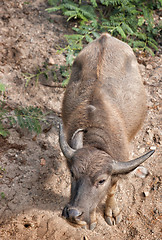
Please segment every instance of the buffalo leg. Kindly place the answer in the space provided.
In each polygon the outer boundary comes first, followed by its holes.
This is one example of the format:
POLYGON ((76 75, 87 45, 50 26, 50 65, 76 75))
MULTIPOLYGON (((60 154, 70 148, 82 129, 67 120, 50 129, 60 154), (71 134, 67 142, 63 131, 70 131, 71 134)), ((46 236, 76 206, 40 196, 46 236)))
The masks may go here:
POLYGON ((90 215, 90 224, 89 229, 92 230, 96 227, 97 222, 96 217, 96 209, 94 209, 94 210, 90 215))
POLYGON ((121 213, 116 203, 115 196, 115 194, 117 186, 117 182, 113 185, 112 186, 110 190, 109 190, 106 202, 105 215, 105 219, 107 223, 111 226, 117 224, 121 221, 122 217, 121 218, 121 213))

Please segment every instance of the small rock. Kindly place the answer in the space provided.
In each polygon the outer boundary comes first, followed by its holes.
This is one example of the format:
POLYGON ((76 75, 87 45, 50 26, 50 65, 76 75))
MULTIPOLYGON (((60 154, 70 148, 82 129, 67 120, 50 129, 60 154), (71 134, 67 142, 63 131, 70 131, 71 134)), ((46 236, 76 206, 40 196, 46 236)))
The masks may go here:
POLYGON ((146 177, 149 173, 147 169, 145 167, 141 166, 138 167, 131 173, 140 178, 146 178, 146 177))
POLYGON ((152 146, 151 145, 150 150, 156 150, 156 146, 152 146))
POLYGON ((55 63, 54 59, 51 57, 50 57, 48 62, 49 62, 50 65, 54 65, 55 63))
POLYGON ((85 237, 81 238, 81 240, 88 240, 88 237, 87 236, 83 236, 85 237))
POLYGON ((149 191, 144 191, 143 193, 144 197, 148 197, 149 195, 149 191))
POLYGON ((47 165, 46 164, 46 160, 43 158, 42 157, 40 165, 43 166, 47 165))
POLYGON ((60 156, 63 157, 64 156, 62 152, 60 152, 60 156))
POLYGON ((157 208, 156 208, 153 210, 154 214, 159 214, 159 212, 157 208))
POLYGON ((154 67, 150 64, 149 63, 146 67, 147 70, 152 70, 153 68, 154 67))

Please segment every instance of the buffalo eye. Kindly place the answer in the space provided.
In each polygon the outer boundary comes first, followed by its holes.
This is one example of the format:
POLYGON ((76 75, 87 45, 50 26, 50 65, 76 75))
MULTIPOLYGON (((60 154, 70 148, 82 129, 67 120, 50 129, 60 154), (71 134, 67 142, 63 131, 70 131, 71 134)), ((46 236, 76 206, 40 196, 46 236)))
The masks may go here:
POLYGON ((74 174, 72 170, 70 170, 71 176, 73 178, 74 178, 74 174))
POLYGON ((98 185, 103 185, 105 183, 106 179, 101 179, 103 180, 98 181, 98 185))
POLYGON ((104 185, 104 184, 107 180, 109 176, 107 174, 103 174, 101 175, 97 178, 95 182, 95 186, 98 187, 102 185, 104 185))

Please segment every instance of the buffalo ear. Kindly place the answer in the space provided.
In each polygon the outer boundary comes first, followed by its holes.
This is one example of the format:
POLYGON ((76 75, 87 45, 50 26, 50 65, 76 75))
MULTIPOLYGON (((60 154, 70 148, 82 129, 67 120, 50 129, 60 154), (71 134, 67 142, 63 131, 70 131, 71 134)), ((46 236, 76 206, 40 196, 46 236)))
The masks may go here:
POLYGON ((60 124, 59 133, 59 139, 60 147, 65 157, 69 160, 72 158, 76 150, 75 150, 69 146, 69 144, 67 143, 63 128, 63 126, 64 125, 60 124))
POLYGON ((72 137, 71 141, 72 143, 72 148, 77 150, 78 149, 83 148, 83 136, 84 130, 83 129, 80 129, 76 130, 72 137))
POLYGON ((96 109, 96 107, 92 105, 88 105, 87 108, 87 110, 90 112, 88 113, 93 113, 96 109))
POLYGON ((125 174, 130 172, 136 168, 151 156, 155 151, 156 150, 151 150, 151 151, 145 154, 140 157, 133 160, 127 162, 123 162, 113 161, 112 164, 112 174, 125 174))

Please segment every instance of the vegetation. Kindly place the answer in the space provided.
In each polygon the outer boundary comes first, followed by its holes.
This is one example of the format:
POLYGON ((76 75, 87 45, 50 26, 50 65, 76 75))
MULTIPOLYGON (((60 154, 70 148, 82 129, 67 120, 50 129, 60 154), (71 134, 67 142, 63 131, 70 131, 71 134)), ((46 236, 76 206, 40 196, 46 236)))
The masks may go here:
MULTIPOLYGON (((58 66, 58 64, 54 64, 50 69, 47 63, 44 63, 42 67, 37 69, 36 71, 37 72, 32 74, 30 73, 22 73, 23 76, 26 82, 25 81, 25 86, 26 88, 29 84, 31 80, 34 80, 36 84, 36 86, 42 77, 48 81, 49 79, 53 81, 54 82, 59 83, 58 78, 58 76, 60 73, 63 79, 66 79, 61 82, 63 83, 60 83, 60 87, 64 87, 66 84, 67 78, 69 75, 69 70, 67 70, 65 66, 58 66)), ((57 88, 59 85, 57 84, 56 84, 57 88)))
MULTIPOLYGON (((9 134, 7 128, 4 127, 6 124, 11 127, 15 126, 16 125, 20 126, 21 128, 25 128, 29 130, 29 131, 33 131, 37 133, 38 135, 41 131, 41 122, 44 121, 45 121, 45 117, 43 113, 39 108, 31 106, 24 108, 23 107, 15 108, 14 110, 10 109, 5 101, 0 100, 0 135, 4 136, 5 137, 9 134)), ((2 88, 0 91, 1 92, 2 92, 2 88)))
POLYGON ((0 165, 0 173, 3 172, 5 172, 6 171, 4 167, 3 169, 0 165))
MULTIPOLYGON (((51 69, 49 69, 47 63, 44 63, 42 68, 43 69, 39 68, 35 71, 37 72, 33 74, 29 73, 23 73, 23 76, 26 81, 25 86, 26 87, 28 86, 29 82, 33 79, 35 79, 35 83, 38 84, 40 77, 43 76, 48 80, 48 76, 50 72, 51 74, 51 69)), ((55 82, 56 78, 55 73, 55 68, 53 72, 52 70, 53 79, 55 82)))
MULTIPOLYGON (((9 133, 7 129, 11 127, 18 126, 23 129, 27 129, 31 132, 35 132, 37 134, 41 133, 42 131, 41 127, 42 123, 46 121, 46 116, 42 111, 41 109, 33 106, 25 107, 18 107, 14 109, 15 110, 9 108, 7 101, 3 100, 0 100, 0 136, 7 137, 9 133)), ((58 81, 56 72, 59 71, 63 78, 65 78, 65 83, 64 80, 61 84, 61 87, 62 86, 66 85, 67 77, 68 74, 64 66, 58 67, 58 65, 57 64, 53 65, 53 69, 50 69, 47 64, 48 63, 44 63, 43 67, 37 69, 36 73, 33 74, 29 73, 23 73, 23 76, 26 82, 25 83, 25 87, 28 87, 29 84, 32 79, 37 85, 41 77, 45 78, 48 81, 50 75, 50 79, 52 75, 52 77, 54 82, 58 81)), ((3 96, 2 99, 5 99, 5 94, 6 86, 2 83, 0 83, 0 96, 3 96)))
MULTIPOLYGON (((130 0, 132 1, 124 0, 102 0, 98 1, 94 0, 87 1, 55 0, 49 0, 50 5, 54 5, 55 7, 48 8, 47 11, 50 12, 61 10, 64 15, 67 16, 67 21, 74 19, 81 20, 78 22, 79 28, 75 27, 72 29, 78 33, 72 37, 80 43, 84 41, 91 42, 94 38, 98 37, 98 33, 104 32, 108 32, 114 36, 118 37, 127 42, 134 48, 139 48, 152 52, 151 48, 157 50, 157 44, 155 38, 159 31, 159 27, 155 25, 153 15, 153 10, 160 9, 162 4, 162 0, 147 1, 145 0, 130 0)), ((79 43, 79 48, 81 46, 79 43)))
POLYGON ((0 91, 1 93, 5 92, 5 85, 2 83, 0 83, 0 91))
POLYGON ((152 55, 154 55, 154 51, 158 51, 157 43, 156 38, 160 31, 160 26, 156 26, 154 20, 154 10, 160 9, 162 4, 162 0, 148 0, 150 1, 142 0, 102 0, 98 1, 94 0, 86 0, 88 1, 77 0, 73 1, 69 0, 48 0, 51 7, 46 10, 50 13, 57 11, 61 11, 63 15, 67 16, 67 21, 71 20, 75 21, 75 27, 72 28, 75 33, 71 35, 65 35, 68 45, 64 48, 60 48, 58 52, 64 52, 66 56, 66 64, 65 69, 68 77, 66 82, 68 82, 69 75, 69 70, 74 58, 83 47, 84 44, 90 42, 98 37, 100 33, 107 32, 116 37, 128 43, 135 51, 139 51, 139 50, 148 52, 152 55))
POLYGON ((0 195, 3 200, 5 197, 5 196, 4 192, 1 192, 0 195))
MULTIPOLYGON (((6 169, 0 166, 0 178, 2 178, 4 173, 6 170, 6 169)), ((0 197, 1 199, 0 200, 5 198, 5 196, 4 192, 0 192, 0 197)))

